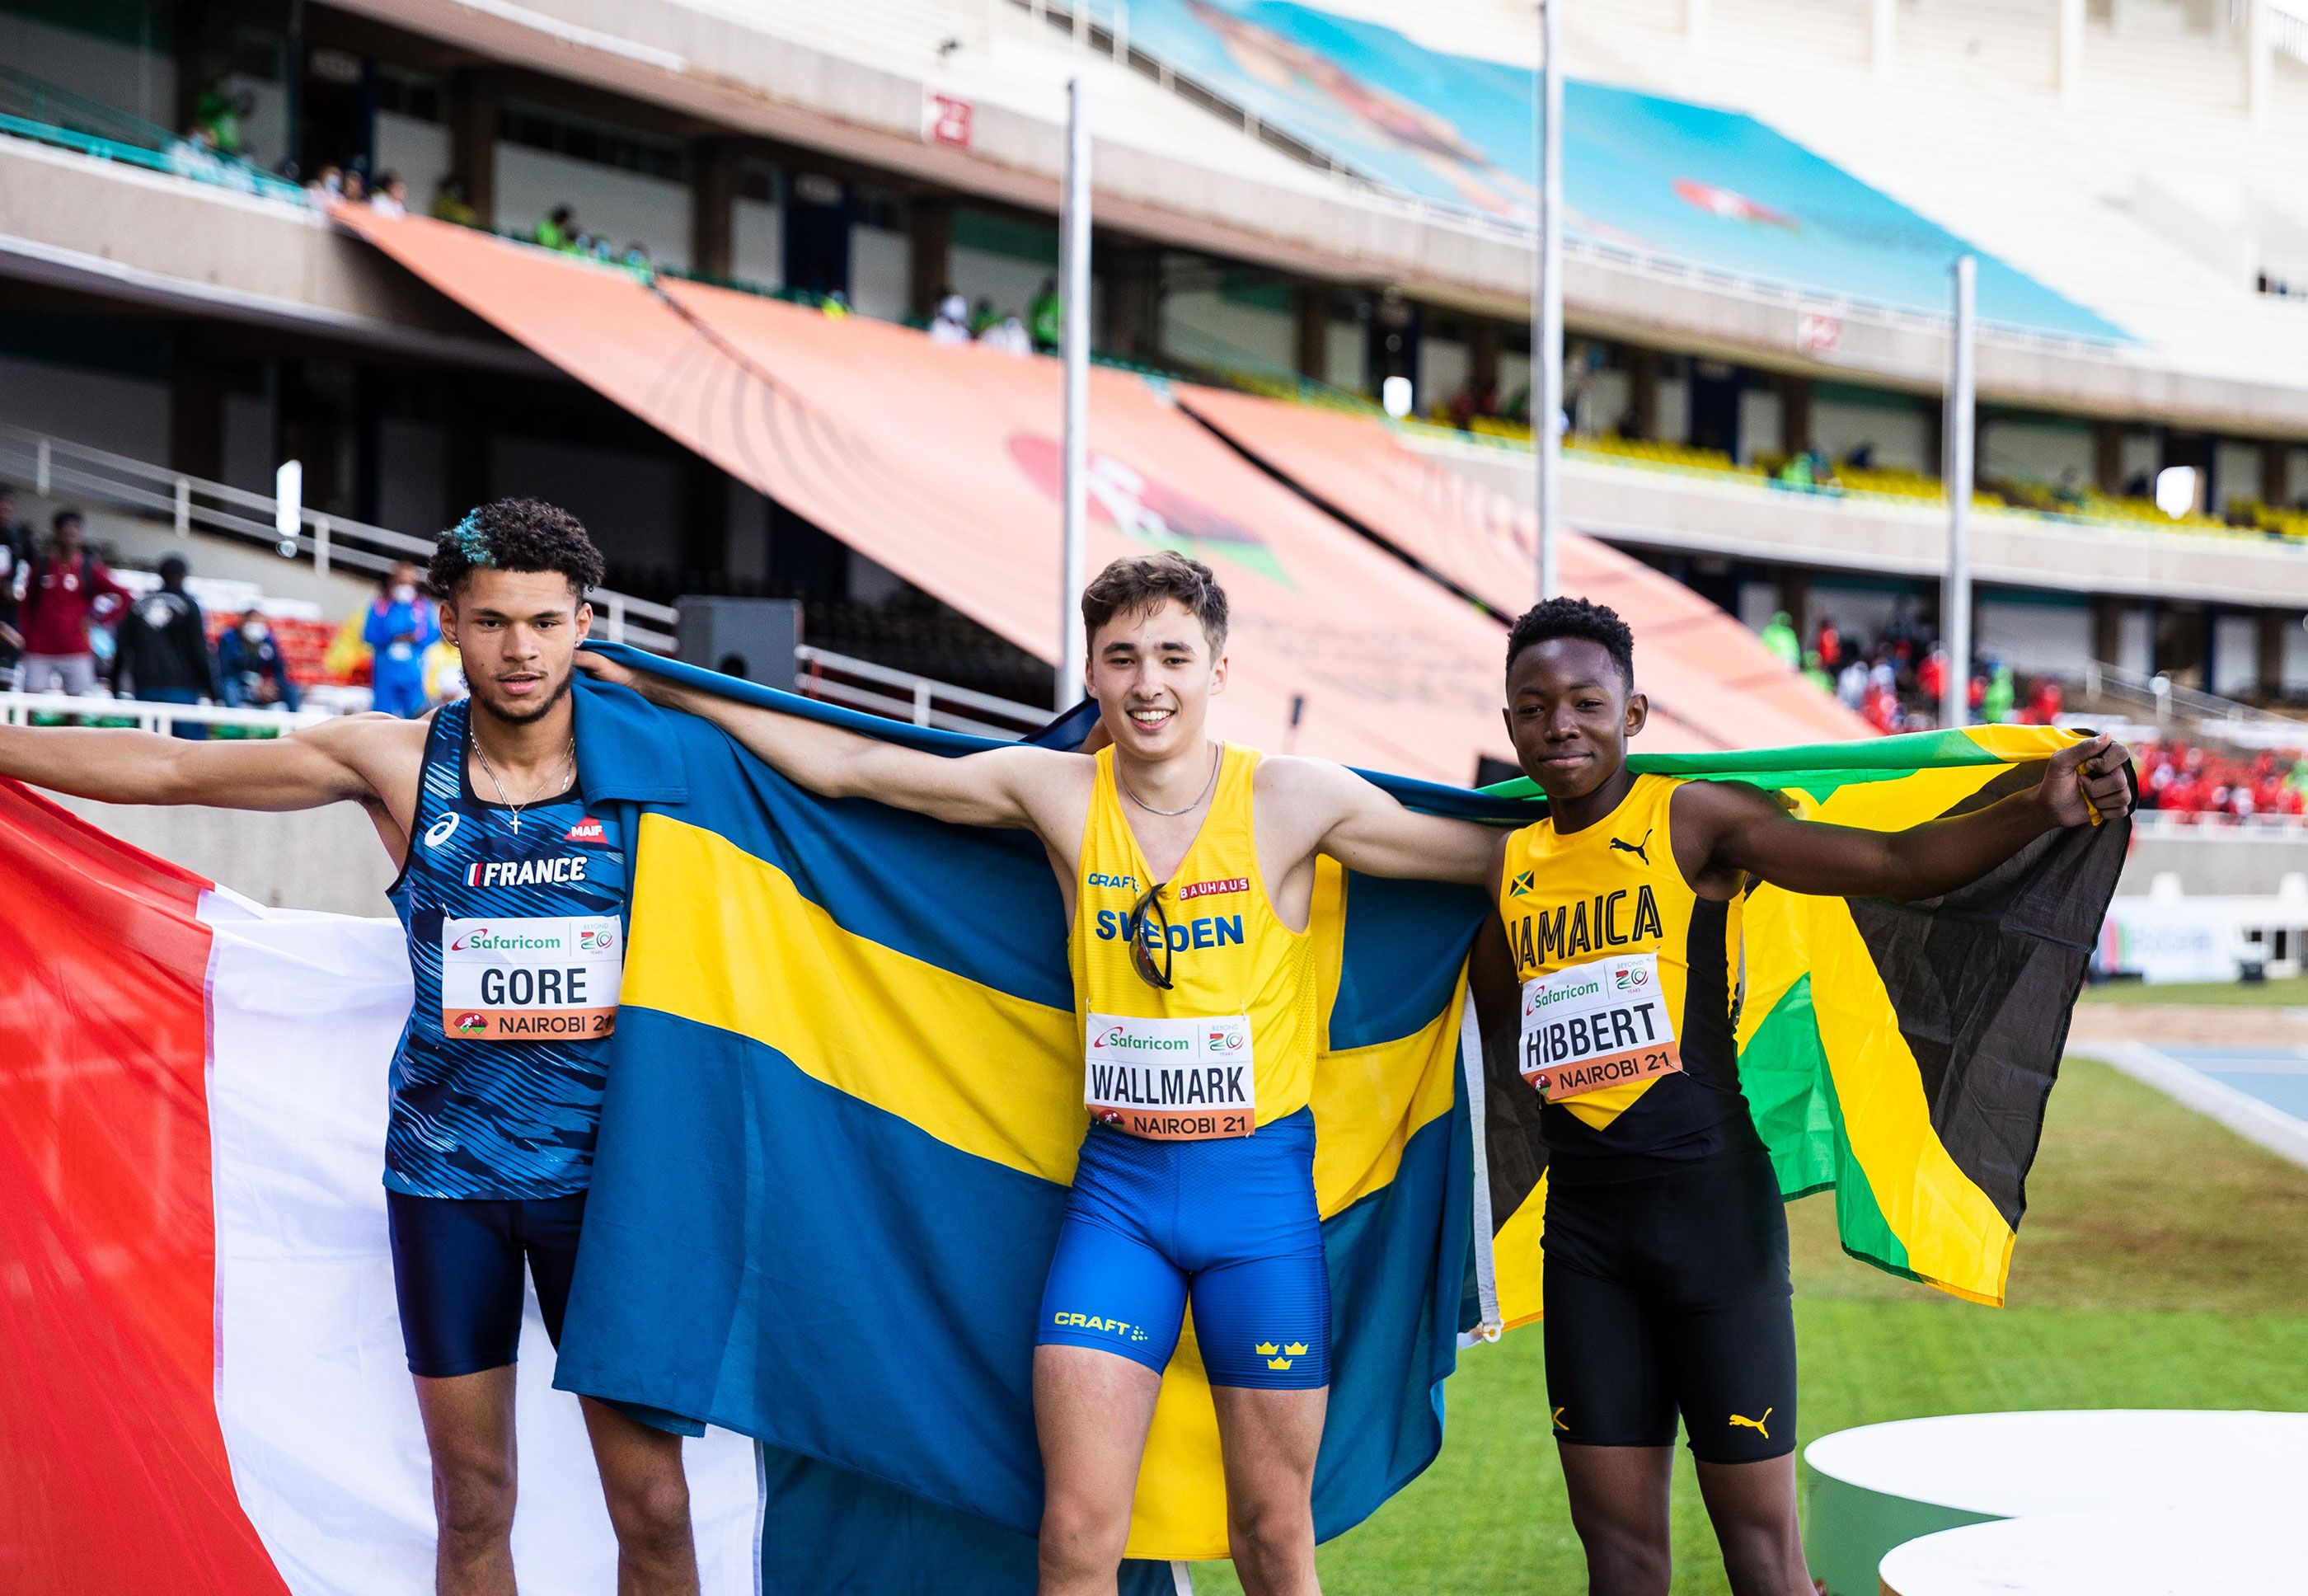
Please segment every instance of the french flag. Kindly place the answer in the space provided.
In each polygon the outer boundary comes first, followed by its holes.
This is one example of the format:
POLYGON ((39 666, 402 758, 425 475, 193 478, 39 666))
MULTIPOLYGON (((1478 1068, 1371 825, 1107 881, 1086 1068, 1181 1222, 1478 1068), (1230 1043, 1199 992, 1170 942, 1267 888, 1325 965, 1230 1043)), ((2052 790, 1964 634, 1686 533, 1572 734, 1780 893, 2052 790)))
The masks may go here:
MULTIPOLYGON (((412 999, 398 923, 263 908, 115 839, 16 784, 0 785, 0 1590, 19 1596, 151 1591, 238 1596, 402 1596, 432 1589, 434 1531, 429 1464, 400 1338, 381 1183, 389 1062, 412 999)), ((524 1592, 596 1595, 615 1588, 615 1547, 575 1397, 552 1390, 554 1358, 531 1300, 519 1363, 516 1565, 524 1592)), ((685 1447, 704 1591, 735 1596, 757 1589, 761 1495, 753 1444, 718 1429, 685 1447)))

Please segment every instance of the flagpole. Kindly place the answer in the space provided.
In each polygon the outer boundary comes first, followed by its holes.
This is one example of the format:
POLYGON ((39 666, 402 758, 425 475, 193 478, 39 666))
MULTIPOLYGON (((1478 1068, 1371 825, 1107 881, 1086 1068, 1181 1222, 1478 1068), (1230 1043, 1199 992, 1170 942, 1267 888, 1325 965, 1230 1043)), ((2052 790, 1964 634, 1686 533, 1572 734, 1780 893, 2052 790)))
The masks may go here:
POLYGON ((1535 115, 1539 173, 1537 256, 1532 322, 1534 400, 1530 416, 1537 479, 1539 598, 1549 599, 1559 593, 1559 512, 1560 421, 1563 399, 1561 176, 1563 100, 1560 0, 1539 0, 1542 59, 1535 115))
POLYGON ((1060 647, 1054 678, 1054 707, 1068 709, 1082 694, 1085 645, 1079 600, 1084 577, 1087 494, 1088 402, 1090 280, 1089 130, 1084 79, 1072 78, 1068 89, 1068 139, 1061 234, 1063 290, 1064 426, 1060 647))
POLYGON ((1943 727, 1959 727, 1968 723, 1972 618, 1969 522, 1975 474, 1976 343, 1976 260, 1967 254, 1953 267, 1954 306, 1951 375, 1944 411, 1946 487, 1949 497, 1949 564, 1942 605, 1942 653, 1945 665, 1941 720, 1943 727))

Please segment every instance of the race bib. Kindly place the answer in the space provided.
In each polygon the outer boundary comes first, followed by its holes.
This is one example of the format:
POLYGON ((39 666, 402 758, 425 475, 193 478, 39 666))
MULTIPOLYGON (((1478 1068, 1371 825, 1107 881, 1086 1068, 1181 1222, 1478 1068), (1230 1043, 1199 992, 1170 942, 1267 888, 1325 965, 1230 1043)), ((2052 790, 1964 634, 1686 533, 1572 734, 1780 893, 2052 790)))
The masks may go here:
POLYGON ((1520 1073, 1552 1102, 1683 1069, 1678 1045, 1659 979, 1657 953, 1645 953, 1598 960, 1531 979, 1522 988, 1520 1073))
POLYGON ((1204 1018, 1132 1018, 1093 1014, 1088 1016, 1085 1035, 1085 1100, 1094 1119, 1141 1138, 1168 1140, 1194 1140, 1248 1136, 1255 1127, 1255 1092, 1251 1028, 1245 1015, 1204 1018))
POLYGON ((561 918, 447 919, 443 922, 443 1033, 450 1039, 497 1041, 590 1039, 614 1031, 622 973, 622 931, 614 915, 561 918))

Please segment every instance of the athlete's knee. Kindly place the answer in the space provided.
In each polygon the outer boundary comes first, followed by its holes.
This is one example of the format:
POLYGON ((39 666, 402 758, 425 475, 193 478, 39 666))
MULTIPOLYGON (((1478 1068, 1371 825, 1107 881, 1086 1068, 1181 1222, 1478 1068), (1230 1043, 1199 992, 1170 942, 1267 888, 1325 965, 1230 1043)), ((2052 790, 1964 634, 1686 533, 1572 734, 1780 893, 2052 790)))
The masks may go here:
POLYGON ((1267 1569, 1287 1567, 1312 1561, 1314 1540, 1310 1505, 1306 1501, 1269 1497, 1230 1505, 1228 1518, 1229 1548, 1237 1563, 1267 1569))
POLYGON ((1582 1520, 1575 1523, 1589 1567, 1590 1596, 1666 1596, 1670 1585, 1672 1568, 1671 1550, 1664 1540, 1633 1525, 1606 1519, 1600 1522, 1582 1520))
POLYGON ((640 1480, 625 1481, 608 1499, 610 1518, 621 1544, 633 1548, 677 1549, 687 1545, 691 1536, 691 1500, 685 1476, 676 1470, 655 1471, 640 1480))
POLYGON ((513 1521, 516 1492, 514 1471, 508 1457, 463 1457, 435 1461, 432 1478, 438 1530, 444 1540, 467 1546, 492 1544, 509 1537, 513 1521))
POLYGON ((1753 1523, 1717 1526, 1727 1577, 1735 1596, 1787 1596, 1813 1590, 1799 1536, 1792 1524, 1753 1523))
POLYGON ((1129 1524, 1128 1504, 1124 1502, 1120 1509, 1092 1493, 1064 1489, 1054 1484, 1046 1495, 1038 1540, 1038 1558, 1045 1583, 1062 1587, 1069 1582, 1109 1579, 1122 1561, 1127 1541, 1129 1524))

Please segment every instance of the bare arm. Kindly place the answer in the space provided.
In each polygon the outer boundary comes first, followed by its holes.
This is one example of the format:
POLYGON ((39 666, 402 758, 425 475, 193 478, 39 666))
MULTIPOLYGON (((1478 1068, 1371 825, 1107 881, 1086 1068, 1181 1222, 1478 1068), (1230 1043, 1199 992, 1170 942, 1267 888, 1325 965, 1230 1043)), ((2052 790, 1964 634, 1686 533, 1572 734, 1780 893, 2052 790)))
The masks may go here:
POLYGON ((342 800, 368 801, 378 798, 363 745, 385 728, 409 725, 382 716, 360 716, 329 721, 279 738, 250 741, 185 740, 128 729, 0 728, 0 774, 82 798, 116 803, 206 806, 269 811, 307 809, 342 800))
POLYGON ((1261 768, 1262 774, 1270 769, 1274 795, 1306 838, 1309 851, 1329 855, 1352 869, 1375 876, 1488 885, 1495 882, 1504 829, 1422 814, 1408 808, 1383 789, 1343 766, 1318 760, 1277 756, 1261 768))
POLYGON ((602 679, 630 686, 658 704, 705 718, 797 784, 828 798, 866 797, 954 824, 1046 830, 1041 823, 1052 796, 1064 789, 1079 756, 1037 747, 1006 747, 952 758, 904 747, 798 715, 782 713, 684 686, 651 674, 632 671, 589 651, 578 654, 579 666, 602 679))
POLYGON ((1725 784, 1693 782, 1676 791, 1675 801, 1678 861, 1694 884, 1710 877, 1727 884, 1745 873, 1792 892, 1822 895, 1878 897, 1906 901, 1936 896, 1976 880, 2047 830, 2122 815, 2130 808, 2130 790, 2123 771, 2130 753, 2104 737, 2063 749, 2048 760, 2037 786, 1959 817, 1933 821, 1897 832, 1881 832, 1792 819, 1765 795, 1725 784))

